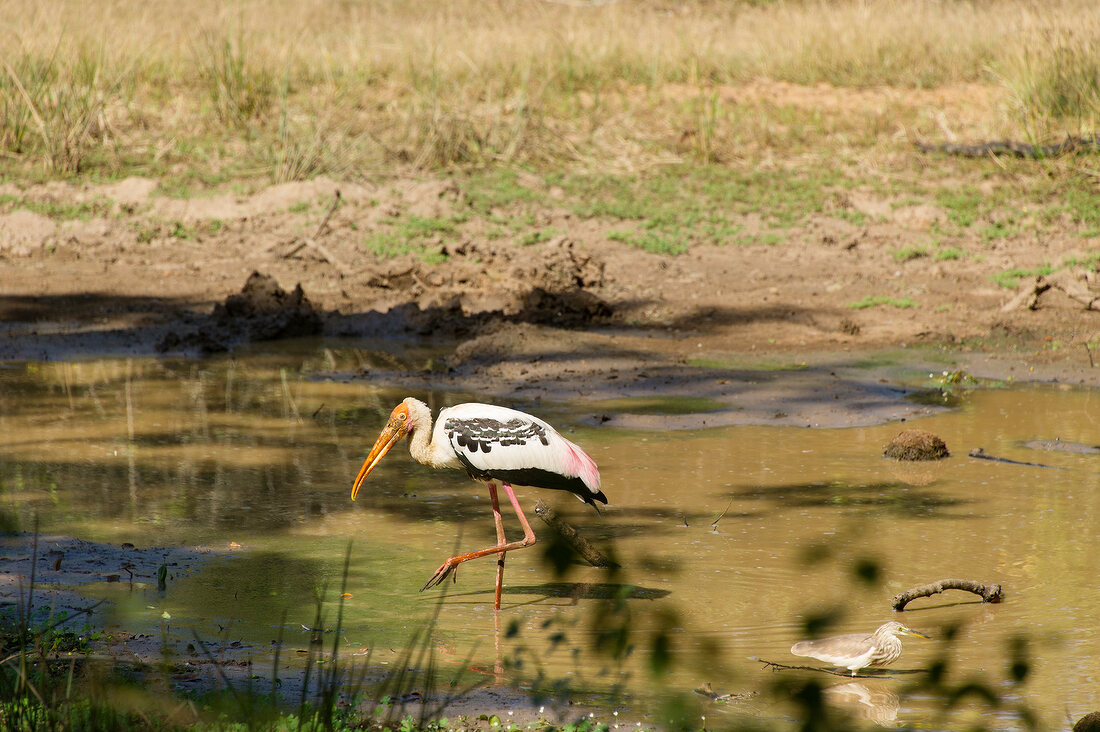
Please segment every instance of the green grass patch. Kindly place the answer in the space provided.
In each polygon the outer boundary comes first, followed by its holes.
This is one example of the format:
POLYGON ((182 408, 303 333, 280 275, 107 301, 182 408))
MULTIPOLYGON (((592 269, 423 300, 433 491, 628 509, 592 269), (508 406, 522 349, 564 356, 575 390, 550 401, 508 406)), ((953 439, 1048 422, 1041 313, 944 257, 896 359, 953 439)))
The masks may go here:
POLYGON ((361 242, 361 247, 383 260, 409 254, 413 254, 430 263, 436 263, 446 260, 447 256, 440 249, 440 242, 456 239, 459 231, 455 218, 423 217, 413 215, 384 220, 383 224, 388 227, 368 234, 361 242))
POLYGON ((549 227, 544 229, 536 229, 525 233, 517 238, 516 243, 519 246, 531 246, 554 238, 563 234, 563 231, 554 227, 549 227))
POLYGON ((56 200, 30 200, 11 194, 0 195, 0 207, 9 211, 13 209, 21 208, 52 219, 69 220, 88 220, 93 218, 110 216, 113 207, 113 202, 105 198, 98 197, 89 201, 75 202, 56 200))
POLYGON ((225 227, 224 221, 217 219, 212 219, 204 222, 186 223, 179 220, 165 221, 153 219, 138 219, 133 224, 133 229, 139 242, 146 243, 160 237, 166 237, 182 240, 192 240, 202 236, 215 235, 225 227))
POLYGON ((671 415, 710 412, 728 409, 729 405, 719 401, 703 397, 634 397, 630 398, 600 400, 588 406, 592 409, 603 412, 652 415, 671 415))
POLYGON ((607 234, 608 239, 625 243, 654 254, 678 255, 686 252, 688 248, 686 241, 682 238, 673 234, 663 234, 658 232, 645 230, 640 232, 618 231, 612 231, 607 234))
POLYGON ((1100 267, 1100 251, 1094 251, 1081 257, 1069 257, 1063 260, 1063 266, 1074 268, 1083 268, 1092 271, 1097 271, 1100 267))
POLYGON ((838 209, 830 214, 835 218, 845 221, 857 226, 864 226, 868 223, 869 219, 868 215, 861 211, 845 208, 843 209, 838 209))
POLYGON ((883 306, 888 306, 903 309, 918 307, 919 303, 909 298, 896 298, 878 295, 880 296, 867 296, 858 301, 853 302, 848 304, 848 308, 857 310, 883 306))
POLYGON ((399 226, 399 233, 410 238, 428 237, 439 234, 452 235, 456 233, 455 222, 450 219, 435 217, 423 217, 412 215, 402 220, 399 226))
POLYGON ((1043 265, 1034 269, 1020 268, 1014 268, 993 274, 992 279, 998 286, 1008 289, 1018 289, 1020 279, 1035 277, 1041 275, 1048 275, 1054 272, 1055 268, 1048 264, 1043 265))
POLYGON ((1018 234, 1020 230, 1012 219, 995 221, 984 227, 979 231, 979 235, 983 241, 988 242, 995 240, 1004 238, 1018 234))
POLYGON ((801 224, 809 215, 823 212, 831 196, 830 185, 837 183, 834 173, 820 172, 816 175, 775 171, 739 170, 725 167, 704 165, 660 170, 660 175, 561 174, 548 177, 548 182, 561 188, 566 194, 565 204, 581 217, 641 222, 646 232, 615 231, 612 238, 662 253, 679 253, 696 244, 754 243, 777 244, 787 240, 781 230, 801 224), (745 237, 740 216, 758 214, 772 231, 745 237))
POLYGON ((488 215, 495 210, 536 202, 540 198, 538 194, 521 183, 518 170, 504 168, 497 170, 476 173, 471 175, 461 182, 460 187, 470 208, 478 214, 488 215))
POLYGON ((938 249, 934 253, 932 258, 936 261, 946 261, 959 260, 965 258, 965 251, 958 247, 947 247, 938 249))
POLYGON ((735 240, 736 244, 741 246, 762 245, 770 246, 784 243, 788 241, 788 237, 784 235, 774 232, 766 232, 758 234, 737 236, 735 240))
POLYGON ((692 366, 711 369, 734 369, 751 370, 767 372, 800 371, 807 368, 807 363, 803 362, 798 363, 778 362, 748 362, 739 360, 712 358, 688 358, 686 363, 692 366))
POLYGON ((1064 208, 1070 215, 1075 223, 1086 228, 1081 234, 1086 237, 1092 237, 1100 235, 1100 199, 1090 182, 1083 182, 1070 188, 1064 192, 1064 208))
POLYGON ((942 189, 936 192, 936 203, 944 209, 949 220, 960 228, 968 228, 981 216, 989 210, 991 203, 988 197, 984 195, 974 186, 963 186, 956 189, 942 189))
POLYGON ((891 255, 895 261, 903 262, 928 256, 928 247, 925 245, 917 245, 915 246, 899 248, 891 251, 891 255))

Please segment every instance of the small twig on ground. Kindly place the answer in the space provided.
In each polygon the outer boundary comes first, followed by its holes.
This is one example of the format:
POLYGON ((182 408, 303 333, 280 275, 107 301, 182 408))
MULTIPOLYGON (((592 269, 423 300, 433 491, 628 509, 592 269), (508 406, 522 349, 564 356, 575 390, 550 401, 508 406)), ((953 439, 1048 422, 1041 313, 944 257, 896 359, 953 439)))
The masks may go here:
POLYGON ((325 216, 319 225, 313 237, 313 241, 319 239, 339 205, 342 199, 342 195, 339 189, 336 189, 334 193, 334 198, 325 216))
POLYGON ((556 515, 552 508, 540 498, 535 505, 535 513, 549 526, 559 533, 566 541, 586 562, 595 567, 617 568, 621 566, 609 559, 598 550, 586 539, 578 534, 576 529, 556 515))
POLYGON ((279 258, 286 259, 291 258, 307 247, 313 250, 324 260, 335 266, 345 275, 349 273, 347 266, 343 263, 327 248, 318 241, 325 232, 329 222, 342 200, 342 195, 338 189, 334 193, 333 201, 312 237, 297 239, 291 242, 290 248, 281 254, 279 258))
POLYGON ((1024 306, 1032 310, 1038 309, 1039 296, 1051 289, 1058 289, 1070 298, 1084 305, 1086 310, 1100 310, 1100 297, 1093 294, 1078 278, 1069 272, 1058 272, 1053 274, 1037 276, 1031 287, 1022 291, 1015 297, 1001 308, 1001 312, 1009 312, 1024 306))
POLYGON ((891 601, 894 610, 901 611, 912 600, 937 594, 949 589, 957 589, 973 593, 982 596, 983 602, 996 603, 1003 601, 1003 593, 1000 584, 989 584, 972 580, 947 578, 931 583, 912 588, 895 596, 891 601))

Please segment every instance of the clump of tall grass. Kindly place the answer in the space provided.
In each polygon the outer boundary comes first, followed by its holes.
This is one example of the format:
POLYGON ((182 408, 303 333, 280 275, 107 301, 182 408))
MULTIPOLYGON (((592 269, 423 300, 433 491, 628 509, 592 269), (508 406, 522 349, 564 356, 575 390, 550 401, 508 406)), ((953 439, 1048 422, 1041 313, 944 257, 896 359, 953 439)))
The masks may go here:
POLYGON ((1096 132, 1095 127, 1100 111, 1100 20, 1070 24, 1061 23, 1045 25, 1029 35, 1028 39, 1006 66, 1006 80, 1013 92, 1014 109, 1023 128, 1033 137, 1042 137, 1055 129, 1068 133, 1096 132))
POLYGON ((91 154, 112 142, 112 130, 105 112, 108 106, 118 100, 126 70, 113 71, 106 69, 102 52, 81 47, 73 56, 62 55, 59 45, 50 55, 41 57, 26 55, 0 61, 0 150, 11 155, 29 155, 42 161, 50 172, 61 174, 79 173, 91 154))
POLYGON ((224 124, 236 127, 245 126, 269 111, 273 104, 277 89, 274 73, 256 58, 252 41, 241 29, 235 34, 208 31, 200 35, 194 50, 194 62, 216 117, 224 124))

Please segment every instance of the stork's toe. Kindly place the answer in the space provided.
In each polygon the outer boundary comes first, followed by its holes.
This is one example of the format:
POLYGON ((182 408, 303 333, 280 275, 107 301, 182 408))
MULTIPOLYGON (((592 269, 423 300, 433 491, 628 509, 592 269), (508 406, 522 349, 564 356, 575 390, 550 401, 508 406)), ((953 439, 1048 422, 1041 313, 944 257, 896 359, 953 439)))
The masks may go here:
POLYGON ((449 559, 443 563, 429 579, 421 589, 422 591, 441 584, 450 575, 455 583, 457 581, 457 570, 459 563, 452 560, 454 559, 449 559))

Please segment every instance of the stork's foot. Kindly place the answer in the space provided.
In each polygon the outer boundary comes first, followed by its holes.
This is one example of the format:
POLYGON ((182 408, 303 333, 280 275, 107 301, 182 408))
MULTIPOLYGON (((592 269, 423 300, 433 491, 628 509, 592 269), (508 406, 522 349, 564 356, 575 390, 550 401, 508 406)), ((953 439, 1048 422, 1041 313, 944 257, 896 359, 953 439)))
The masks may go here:
POLYGON ((452 557, 442 564, 420 590, 422 591, 441 584, 449 575, 453 582, 457 583, 457 571, 461 562, 457 557, 452 557))

